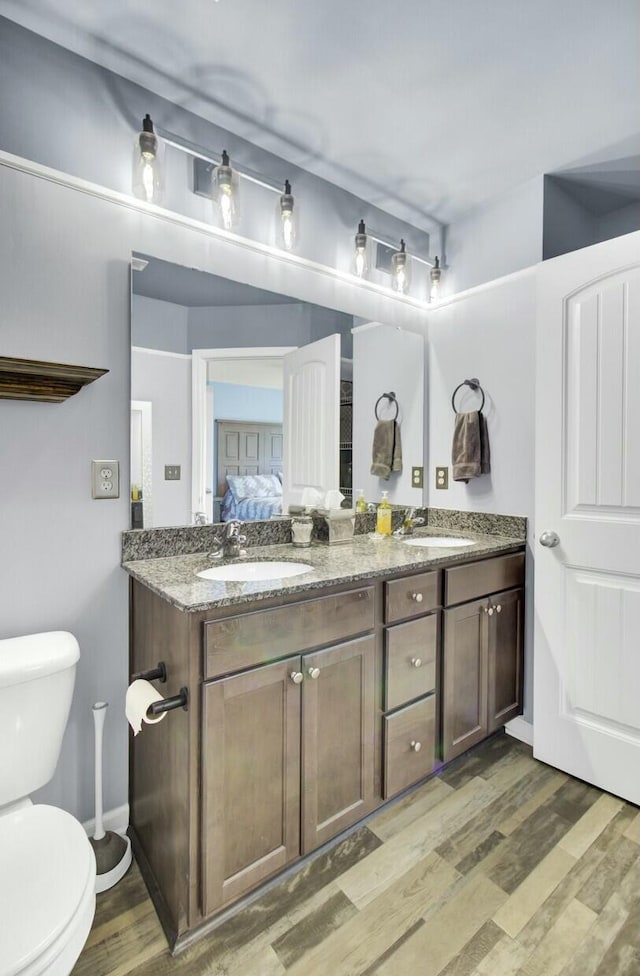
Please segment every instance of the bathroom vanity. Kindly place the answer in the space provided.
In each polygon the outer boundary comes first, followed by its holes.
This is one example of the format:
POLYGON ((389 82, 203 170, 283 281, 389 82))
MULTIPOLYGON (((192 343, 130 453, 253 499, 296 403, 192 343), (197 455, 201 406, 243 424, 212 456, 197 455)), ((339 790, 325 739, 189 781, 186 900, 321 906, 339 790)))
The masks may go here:
POLYGON ((188 689, 188 708, 175 710, 132 740, 130 779, 132 834, 137 857, 172 946, 179 948, 259 886, 354 825, 383 803, 425 778, 522 711, 524 540, 495 536, 475 536, 467 549, 416 549, 394 538, 377 543, 363 535, 347 546, 292 550, 288 545, 251 549, 251 559, 301 559, 312 567, 307 574, 287 580, 256 583, 209 583, 195 574, 212 563, 203 553, 126 562, 131 581, 131 672, 141 672, 165 662, 168 681, 155 687, 166 697, 188 689))

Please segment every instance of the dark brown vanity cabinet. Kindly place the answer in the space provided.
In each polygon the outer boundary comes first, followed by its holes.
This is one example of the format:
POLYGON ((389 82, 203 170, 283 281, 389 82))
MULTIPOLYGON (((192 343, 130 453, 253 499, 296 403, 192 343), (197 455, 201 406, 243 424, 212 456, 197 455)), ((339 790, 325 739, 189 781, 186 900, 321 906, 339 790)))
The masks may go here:
MULTIPOLYGON (((369 813, 374 808, 376 692, 376 638, 370 634, 205 683, 204 687, 202 761, 202 851, 203 909, 206 916, 238 898, 300 856, 309 853, 369 813)), ((272 640, 273 628, 304 647, 335 631, 335 613, 346 605, 351 607, 350 622, 343 624, 343 632, 367 626, 372 605, 372 590, 361 590, 207 625, 209 645, 218 642, 219 657, 214 648, 210 666, 226 659, 232 643, 242 640, 245 655, 251 647, 252 634, 261 633, 261 654, 274 655, 282 642, 272 640)))
POLYGON ((449 761, 479 742, 522 711, 522 685, 524 592, 521 584, 509 590, 499 590, 488 596, 480 595, 504 583, 524 584, 524 554, 515 554, 445 571, 445 600, 450 602, 475 591, 480 598, 449 607, 444 611, 442 737, 443 761, 449 761))

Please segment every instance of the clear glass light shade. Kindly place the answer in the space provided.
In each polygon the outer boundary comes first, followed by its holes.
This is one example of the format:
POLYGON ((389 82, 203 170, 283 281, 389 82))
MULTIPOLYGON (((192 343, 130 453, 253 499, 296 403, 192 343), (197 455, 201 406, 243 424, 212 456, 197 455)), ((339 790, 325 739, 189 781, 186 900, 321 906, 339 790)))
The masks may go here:
POLYGON ((429 298, 430 302, 437 302, 440 297, 441 271, 440 266, 439 259, 436 255, 434 265, 430 272, 430 287, 429 298))
POLYGON ((296 202, 291 192, 290 182, 286 180, 284 193, 280 197, 278 205, 278 225, 277 242, 279 246, 288 251, 292 251, 296 245, 298 237, 298 210, 296 202))
POLYGON ((411 266, 410 259, 405 250, 404 240, 401 244, 400 250, 393 254, 391 261, 391 271, 392 287, 397 293, 406 294, 409 290, 411 279, 411 266))
POLYGON ((221 226, 227 230, 231 230, 238 226, 240 219, 239 196, 239 183, 237 173, 231 168, 228 154, 223 150, 221 163, 214 168, 212 175, 212 201, 221 226))
POLYGON ((133 150, 132 187, 134 195, 145 202, 158 204, 162 200, 163 188, 163 162, 164 144, 158 138, 153 129, 153 124, 148 114, 143 121, 143 129, 136 137, 133 150))
POLYGON ((368 277, 369 267, 369 247, 364 222, 360 221, 357 234, 355 236, 355 247, 352 265, 353 274, 362 279, 368 277))

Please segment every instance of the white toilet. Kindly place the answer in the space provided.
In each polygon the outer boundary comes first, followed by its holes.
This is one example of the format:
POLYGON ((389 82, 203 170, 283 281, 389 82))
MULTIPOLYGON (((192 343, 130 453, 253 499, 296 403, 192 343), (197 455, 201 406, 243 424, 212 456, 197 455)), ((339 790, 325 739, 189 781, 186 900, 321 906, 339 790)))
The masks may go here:
POLYGON ((79 648, 76 639, 67 632, 52 632, 0 641, 0 976, 69 976, 89 934, 95 910, 96 865, 93 850, 82 826, 73 816, 56 807, 32 803, 28 795, 48 782, 55 772, 72 699, 79 648))

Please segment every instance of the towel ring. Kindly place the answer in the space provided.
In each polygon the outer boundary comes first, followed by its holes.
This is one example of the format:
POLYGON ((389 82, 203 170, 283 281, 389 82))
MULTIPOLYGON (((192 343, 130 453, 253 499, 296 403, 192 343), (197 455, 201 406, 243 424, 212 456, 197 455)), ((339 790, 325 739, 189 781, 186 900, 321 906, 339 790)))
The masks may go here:
POLYGON ((399 411, 399 406, 394 392, 392 390, 391 392, 382 394, 376 402, 374 410, 375 414, 377 420, 380 420, 378 413, 378 407, 380 403, 383 399, 387 399, 391 403, 395 404, 395 414, 392 420, 397 420, 398 415, 399 411))
POLYGON ((475 392, 479 392, 482 397, 482 401, 478 411, 482 411, 485 403, 485 395, 478 379, 476 378, 469 379, 466 379, 460 384, 456 388, 453 393, 451 401, 453 411, 457 414, 458 412, 455 405, 455 398, 457 393, 463 386, 467 386, 475 392))

